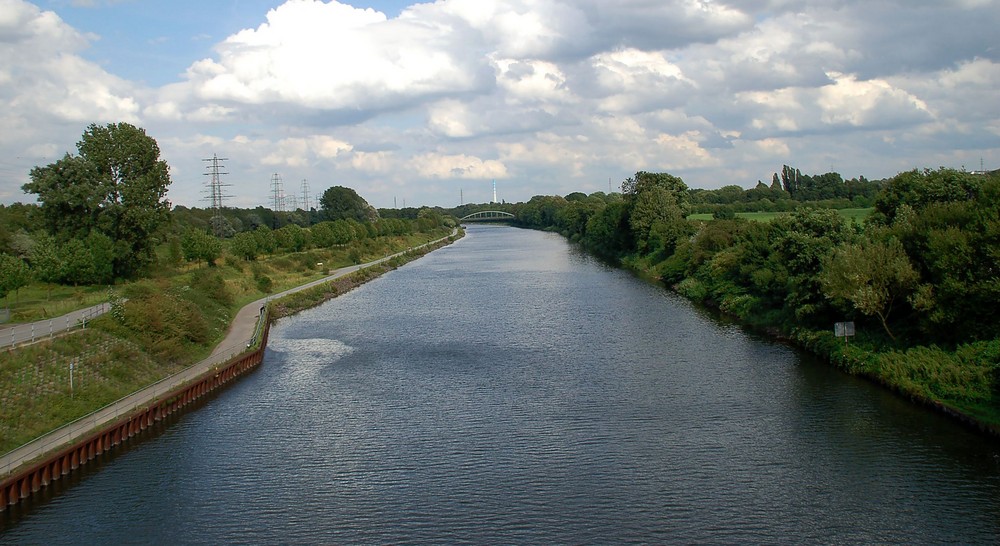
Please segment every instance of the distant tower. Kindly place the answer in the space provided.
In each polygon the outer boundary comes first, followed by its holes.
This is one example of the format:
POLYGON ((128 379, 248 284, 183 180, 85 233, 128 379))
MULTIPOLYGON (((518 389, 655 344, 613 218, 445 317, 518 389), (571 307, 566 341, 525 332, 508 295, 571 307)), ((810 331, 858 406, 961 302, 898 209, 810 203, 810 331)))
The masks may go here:
POLYGON ((281 177, 278 173, 274 173, 271 178, 272 200, 272 210, 278 212, 283 212, 285 208, 285 197, 283 192, 282 181, 281 177))
POLYGON ((497 203, 496 183, 494 178, 493 183, 493 196, 492 203, 497 203))
POLYGON ((306 179, 302 179, 301 188, 303 204, 303 210, 307 212, 311 211, 311 205, 309 197, 310 192, 308 183, 306 179))
POLYGON ((210 163, 207 167, 208 171, 203 175, 210 176, 210 180, 208 192, 210 196, 206 199, 211 202, 212 216, 212 225, 214 233, 218 238, 224 236, 223 229, 224 223, 222 220, 223 199, 230 196, 224 194, 223 188, 231 185, 221 183, 221 175, 229 174, 224 169, 222 162, 229 158, 218 158, 215 153, 212 158, 202 160, 210 163))

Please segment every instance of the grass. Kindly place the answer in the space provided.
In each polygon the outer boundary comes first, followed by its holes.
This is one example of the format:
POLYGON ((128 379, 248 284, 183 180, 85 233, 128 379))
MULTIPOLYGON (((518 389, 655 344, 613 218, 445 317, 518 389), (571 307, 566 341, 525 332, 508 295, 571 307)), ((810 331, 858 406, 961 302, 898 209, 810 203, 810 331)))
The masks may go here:
POLYGON ((165 367, 155 362, 134 343, 113 337, 96 329, 89 329, 0 354, 0 453, 5 453, 66 423, 73 421, 126 395, 169 374, 181 370, 179 366, 165 367), (70 382, 70 364, 73 368, 72 389, 70 382))
MULTIPOLYGON (((122 321, 108 314, 88 323, 88 328, 38 343, 0 352, 0 453, 5 453, 56 428, 81 417, 184 368, 207 356, 224 336, 232 318, 243 305, 257 299, 317 279, 342 266, 371 261, 448 235, 450 228, 435 232, 365 241, 358 245, 264 257, 254 262, 236 261, 210 268, 203 264, 160 268, 155 277, 114 288, 129 299, 122 307, 122 321), (272 280, 268 292, 261 292, 258 280, 264 276, 272 280), (70 391, 70 363, 74 365, 73 389, 70 391)), ((48 293, 44 308, 49 314, 60 308, 68 310, 107 301, 108 287, 57 291, 33 286, 21 292, 34 295, 27 301, 37 301, 39 294, 48 293)), ((352 280, 358 285, 375 273, 369 272, 352 280)), ((389 270, 402 262, 395 260, 379 271, 389 270)), ((312 304, 324 299, 314 294, 312 304)), ((35 313, 44 306, 34 303, 35 313)), ((300 300, 296 306, 310 305, 300 300)))
MULTIPOLYGON (((874 210, 871 208, 852 208, 850 209, 834 209, 842 216, 846 219, 854 223, 860 223, 874 210)), ((791 214, 787 212, 739 212, 735 215, 752 221, 765 222, 769 222, 778 216, 791 214)), ((699 213, 689 215, 686 219, 691 220, 709 221, 713 219, 712 213, 699 213)))
POLYGON ((30 322, 58 317, 75 310, 98 304, 107 301, 107 286, 95 286, 75 287, 41 283, 35 283, 19 290, 14 294, 7 296, 5 304, 9 306, 11 311, 10 322, 15 323, 30 322))

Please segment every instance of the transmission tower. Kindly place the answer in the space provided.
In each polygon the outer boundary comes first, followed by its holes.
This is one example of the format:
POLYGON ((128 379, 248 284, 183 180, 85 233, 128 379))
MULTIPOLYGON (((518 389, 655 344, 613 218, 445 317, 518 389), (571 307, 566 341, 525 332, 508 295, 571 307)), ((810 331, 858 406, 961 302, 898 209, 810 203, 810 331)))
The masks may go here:
POLYGON ((303 179, 301 183, 301 191, 303 203, 303 211, 309 212, 311 207, 310 206, 310 198, 309 196, 310 192, 308 183, 306 179, 303 179))
POLYGON ((222 213, 223 205, 223 199, 232 195, 225 195, 223 188, 231 186, 221 182, 221 175, 225 175, 230 173, 224 171, 224 166, 222 162, 227 161, 229 158, 219 158, 213 153, 213 157, 208 159, 202 159, 210 164, 206 167, 208 172, 202 174, 210 177, 209 187, 207 191, 209 195, 206 199, 211 202, 212 216, 211 226, 212 224, 214 234, 218 237, 224 237, 223 229, 224 225, 222 213))
POLYGON ((274 173, 271 178, 272 200, 272 210, 278 212, 284 212, 285 208, 285 198, 283 189, 281 176, 277 173, 274 173))

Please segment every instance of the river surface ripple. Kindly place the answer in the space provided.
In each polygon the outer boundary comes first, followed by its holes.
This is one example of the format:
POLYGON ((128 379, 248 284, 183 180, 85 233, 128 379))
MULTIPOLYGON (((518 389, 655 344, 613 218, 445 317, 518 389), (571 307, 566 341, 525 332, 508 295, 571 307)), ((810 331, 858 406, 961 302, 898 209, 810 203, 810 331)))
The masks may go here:
POLYGON ((261 368, 145 441, 101 462, 100 467, 38 499, 0 515, 0 543, 255 543, 545 544, 550 543, 995 543, 1000 535, 1000 445, 788 348, 720 322, 668 292, 591 259, 555 235, 498 226, 470 226, 466 238, 323 305, 275 323, 261 368))

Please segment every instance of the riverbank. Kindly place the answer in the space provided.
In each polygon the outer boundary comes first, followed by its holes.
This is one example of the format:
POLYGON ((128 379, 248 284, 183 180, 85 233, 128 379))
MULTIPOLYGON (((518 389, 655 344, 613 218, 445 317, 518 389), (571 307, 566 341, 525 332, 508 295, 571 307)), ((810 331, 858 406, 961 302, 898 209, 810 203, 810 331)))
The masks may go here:
POLYGON ((113 403, 95 411, 53 430, 5 454, 0 460, 0 471, 9 478, 15 476, 26 466, 43 458, 54 451, 70 447, 81 438, 107 425, 109 421, 126 418, 137 410, 145 411, 166 392, 170 392, 217 370, 227 362, 236 359, 249 348, 256 348, 261 338, 260 308, 265 305, 274 310, 262 318, 269 321, 316 304, 364 283, 461 237, 462 231, 455 229, 449 236, 364 264, 343 268, 322 279, 246 304, 234 317, 225 336, 209 357, 177 373, 160 380, 113 403))
MULTIPOLYGON (((1000 383, 1000 339, 963 344, 950 350, 933 345, 896 348, 889 345, 876 328, 861 332, 866 325, 859 322, 859 333, 866 334, 847 343, 834 335, 832 322, 829 330, 819 330, 771 319, 782 316, 773 310, 756 311, 759 298, 733 289, 733 283, 720 282, 714 287, 700 276, 704 267, 696 268, 690 249, 670 257, 629 255, 616 260, 603 256, 609 263, 657 284, 746 328, 791 344, 824 360, 845 373, 866 379, 915 404, 945 415, 968 427, 988 436, 1000 438, 1000 406, 997 402, 997 387, 1000 383)), ((582 249, 595 256, 602 256, 582 241, 562 234, 567 240, 579 244, 582 249)), ((702 254, 698 264, 711 262, 702 254)), ((726 268, 737 269, 730 261, 725 261, 726 268)), ((769 278, 766 271, 757 275, 762 279, 769 278)))
POLYGON ((969 428, 991 437, 1000 438, 1000 411, 990 397, 974 394, 972 399, 960 400, 947 400, 933 396, 933 384, 939 389, 949 389, 959 395, 988 392, 993 381, 990 357, 995 359, 1000 342, 996 341, 964 345, 965 353, 972 353, 959 358, 958 350, 950 352, 935 346, 927 347, 919 346, 904 350, 877 351, 857 343, 851 344, 836 336, 833 331, 821 331, 800 327, 788 332, 760 317, 741 317, 696 297, 675 285, 667 285, 651 267, 643 269, 623 263, 622 267, 724 317, 744 327, 772 338, 792 345, 822 359, 844 373, 865 379, 912 403, 944 415, 969 428), (976 384, 976 388, 967 387, 968 384, 976 384), (955 370, 965 370, 961 375, 955 370))
POLYGON ((393 256, 383 261, 358 270, 350 275, 331 279, 326 282, 290 293, 269 302, 269 316, 272 321, 284 317, 289 316, 322 303, 347 292, 367 282, 437 249, 452 243, 464 236, 464 232, 457 229, 450 236, 393 256))

